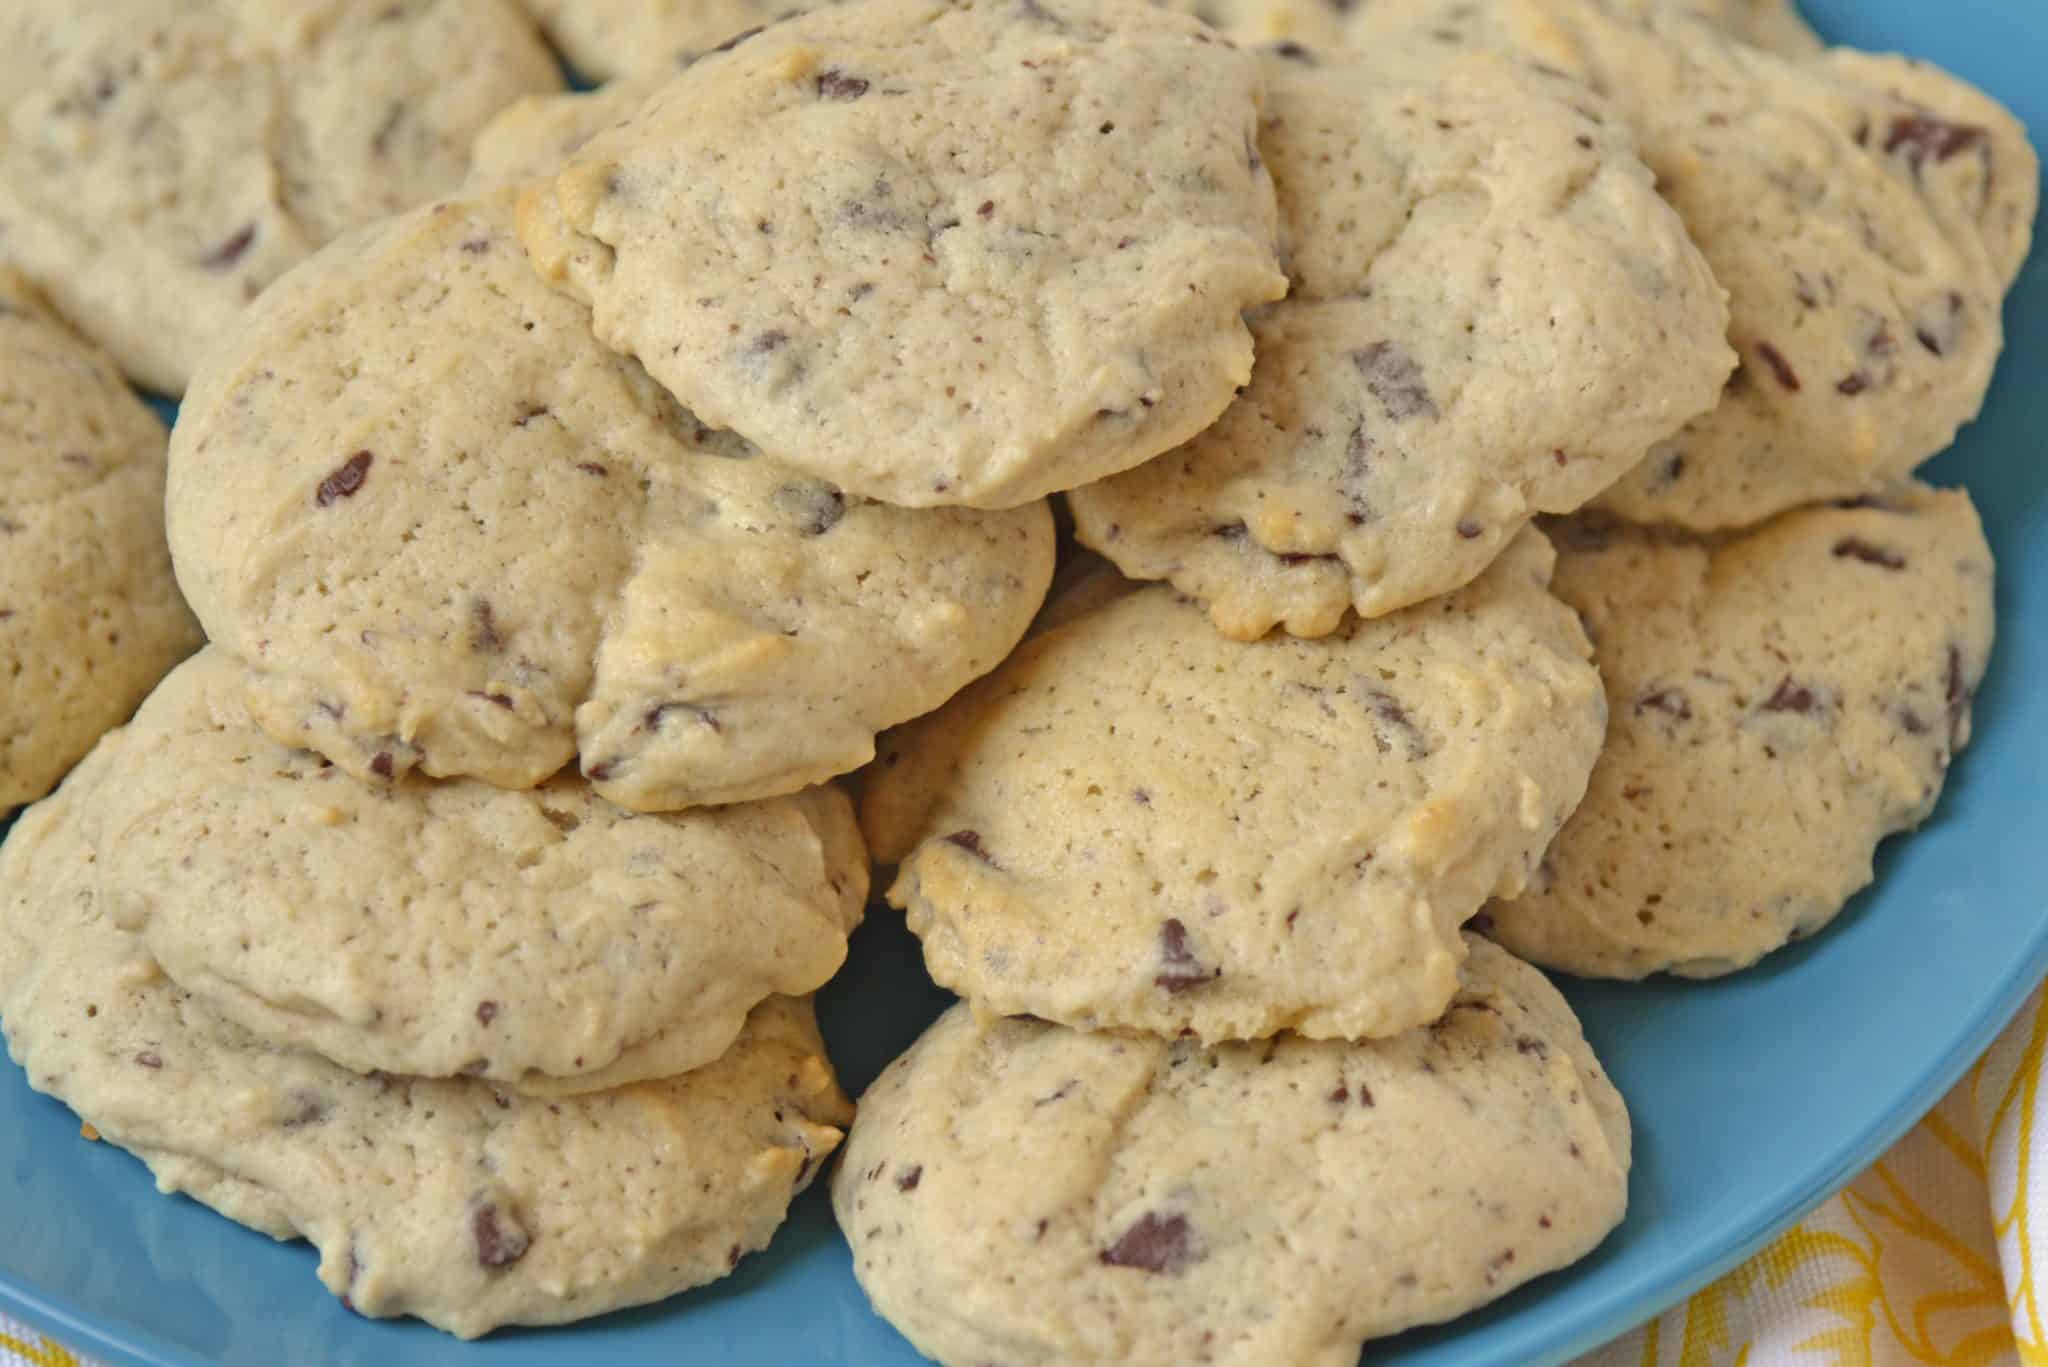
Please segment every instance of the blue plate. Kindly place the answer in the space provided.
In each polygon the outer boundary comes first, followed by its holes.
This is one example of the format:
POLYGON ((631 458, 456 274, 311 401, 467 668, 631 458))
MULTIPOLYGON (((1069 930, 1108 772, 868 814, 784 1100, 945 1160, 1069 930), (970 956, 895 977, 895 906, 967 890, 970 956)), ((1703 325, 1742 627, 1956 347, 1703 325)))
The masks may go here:
MULTIPOLYGON (((2008 352, 1983 419, 1929 471, 1935 482, 1969 484, 2000 560, 2000 641, 1977 706, 1978 738, 1952 774, 1938 815, 1920 834, 1881 853, 1878 883, 1818 939, 1776 955, 1759 970, 1718 984, 1565 984, 1593 1042, 1629 1101, 1637 1126, 1629 1218, 1593 1257, 1449 1328, 1403 1336, 1372 1351, 1376 1365, 1553 1363, 1627 1330, 1739 1261, 1878 1156, 1958 1078, 2048 968, 2048 687, 2048 510, 2048 261, 2036 253, 2010 302, 2008 352)), ((413 1322, 373 1323, 351 1315, 317 1285, 311 1251, 243 1231, 187 1200, 158 1197, 141 1166, 109 1146, 80 1142, 76 1118, 0 1063, 0 1308, 114 1362, 205 1364, 470 1362, 498 1367, 667 1361, 904 1365, 922 1360, 866 1306, 821 1189, 806 1194, 770 1252, 746 1261, 728 1282, 569 1330, 505 1333, 466 1347, 413 1322)), ((1939 7, 1905 0, 1816 0, 1811 13, 1829 37, 1870 48, 1912 51, 1969 76, 2015 107, 2048 144, 2048 96, 2036 69, 2048 45, 2048 7, 2031 0, 1969 0, 1939 7)), ((884 912, 856 938, 851 964, 822 1000, 826 1029, 850 1090, 858 1090, 944 1006, 899 920, 884 912)))

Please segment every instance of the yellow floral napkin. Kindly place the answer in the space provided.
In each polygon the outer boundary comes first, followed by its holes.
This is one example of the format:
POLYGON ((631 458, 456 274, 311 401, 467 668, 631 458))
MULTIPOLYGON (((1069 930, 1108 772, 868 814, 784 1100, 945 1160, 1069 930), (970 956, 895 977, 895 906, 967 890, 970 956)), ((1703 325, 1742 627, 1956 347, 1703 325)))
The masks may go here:
MULTIPOLYGON (((2048 1336, 2035 1271, 2048 1263, 2048 1221, 2036 1233, 2029 1216, 2048 1207, 2048 1149, 2037 1148, 2048 1003, 2038 991, 1990 1050, 1919 1125, 1851 1185, 1751 1260, 1672 1311, 1574 1364, 1579 1367, 1886 1367, 1896 1364, 1937 1364, 1941 1367, 2048 1367, 2048 1336)), ((0 1315, 0 1367, 91 1367, 91 1361, 0 1315)))

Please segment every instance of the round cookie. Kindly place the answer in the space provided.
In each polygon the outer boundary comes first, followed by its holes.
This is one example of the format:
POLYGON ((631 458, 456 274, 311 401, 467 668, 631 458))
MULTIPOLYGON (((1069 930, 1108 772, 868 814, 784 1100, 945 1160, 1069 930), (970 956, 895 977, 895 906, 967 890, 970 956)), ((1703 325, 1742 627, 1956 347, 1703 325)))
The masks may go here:
POLYGON ((1969 738, 1971 698, 1985 670, 1993 636, 1992 559, 1967 494, 1907 486, 1878 500, 1801 510, 1724 541, 1593 524, 1565 532, 1555 590, 1582 613, 1594 638, 1609 700, 1609 737, 1582 804, 1556 838, 1528 892, 1488 908, 1489 933, 1523 958, 1582 975, 1635 979, 1660 970, 1698 978, 1726 974, 1824 926, 1872 876, 1873 849, 1884 836, 1916 826, 1932 812, 1951 760, 1969 738))
POLYGON ((1266 54, 1269 97, 1260 143, 1277 187, 1291 296, 1251 318, 1258 358, 1249 388, 1215 425, 1160 459, 1069 494, 1078 536, 1136 578, 1163 579, 1204 602, 1225 634, 1254 640, 1278 624, 1303 637, 1333 631, 1348 608, 1376 617, 1456 588, 1481 571, 1535 514, 1579 508, 1639 462, 1651 445, 1713 406, 1732 365, 1723 295, 1621 129, 1577 83, 1492 53, 1427 44, 1321 58, 1296 47, 1266 54))
POLYGON ((38 294, 16 273, 0 267, 0 815, 46 794, 103 733, 124 721, 162 675, 199 644, 199 632, 174 583, 163 531, 164 427, 126 386, 111 361, 51 316, 38 294))
POLYGON ((1287 1028, 1315 1038, 1388 1036, 1438 1018, 1453 995, 1464 947, 1457 928, 1492 896, 1517 892, 1580 795, 1600 745, 1605 703, 1575 616, 1545 590, 1554 552, 1531 528, 1481 578, 1447 598, 1311 640, 1228 641, 1210 629, 1200 606, 1159 585, 1114 597, 1083 581, 1100 605, 1030 639, 997 671, 937 713, 887 737, 863 795, 863 825, 878 860, 902 865, 888 898, 906 911, 933 978, 993 1013, 1028 1014, 1080 1028, 1127 1028, 1216 1040, 1262 1037, 1287 1028))
POLYGON ((865 501, 761 457, 741 440, 698 423, 630 361, 594 341, 586 307, 544 285, 527 267, 511 228, 511 189, 390 219, 335 244, 264 296, 196 380, 172 441, 168 524, 180 578, 212 639, 249 668, 249 711, 280 742, 320 751, 357 778, 385 784, 413 769, 521 788, 542 782, 576 757, 601 797, 641 811, 787 794, 865 763, 876 731, 931 709, 1008 653, 1041 601, 1053 567, 1048 509, 911 512, 865 501))
POLYGON ((762 998, 813 992, 838 969, 865 902, 869 871, 848 800, 835 790, 657 817, 639 817, 596 797, 582 780, 562 779, 523 793, 409 776, 383 792, 354 783, 318 756, 281 746, 254 726, 241 702, 241 668, 211 649, 172 673, 138 712, 123 740, 121 781, 99 795, 99 892, 110 918, 210 1009, 273 1044, 313 1050, 355 1071, 486 1078, 532 1093, 584 1092, 687 1071, 718 1058, 762 998))
POLYGON ((525 96, 509 105, 482 130, 472 148, 468 188, 472 191, 527 181, 558 172, 565 161, 598 133, 628 118, 668 77, 664 72, 656 76, 623 77, 593 91, 525 96))
POLYGON ((111 351, 131 378, 167 394, 182 391, 198 358, 229 329, 249 298, 324 241, 360 223, 408 207, 461 181, 471 140, 496 110, 522 93, 560 89, 560 69, 511 0, 13 0, 0 20, 9 76, 0 90, 0 256, 37 280, 68 318, 111 351))
POLYGON ((1251 340, 1240 313, 1286 291, 1273 254, 1273 191, 1254 142, 1262 83, 1258 63, 1197 23, 1134 0, 1016 4, 1006 0, 861 0, 776 25, 688 68, 621 126, 590 141, 555 180, 521 202, 521 235, 542 272, 593 303, 599 338, 645 363, 651 375, 708 422, 740 432, 769 454, 856 493, 905 505, 1011 506, 1136 465, 1209 425, 1251 373, 1251 340))
POLYGON ((1623 1216, 1631 1154, 1629 1118, 1564 1001, 1537 971, 1475 941, 1455 1003, 1438 1024, 1370 1044, 1293 1038, 1202 1048, 1193 1042, 1079 1032, 1024 1018, 979 1022, 964 1004, 944 1016, 869 1088, 832 1184, 836 1213, 853 1249, 855 1274, 879 1311, 938 1363, 1284 1363, 1352 1367, 1362 1341, 1452 1318, 1588 1253, 1623 1216))
POLYGON ((522 1097, 482 1081, 360 1076, 308 1053, 275 1049, 214 1016, 160 973, 133 936, 117 928, 96 892, 90 809, 103 783, 121 781, 119 737, 108 741, 55 797, 24 815, 0 855, 0 1014, 11 1053, 35 1087, 69 1104, 97 1133, 148 1162, 164 1191, 183 1191, 277 1238, 304 1236, 320 1249, 320 1279, 361 1315, 413 1315, 467 1338, 505 1324, 552 1324, 652 1301, 726 1275, 745 1253, 765 1246, 793 1199, 836 1145, 852 1112, 833 1079, 807 1001, 772 997, 756 1008, 729 1052, 686 1076, 552 1101, 522 1097))
POLYGON ((2026 252, 2038 193, 2038 159, 2013 115, 1964 82, 1909 59, 1838 50, 1793 59, 1735 42, 1683 6, 1630 4, 1623 0, 1393 0, 1363 8, 1353 38, 1364 43, 1429 29, 1450 42, 1501 44, 1582 78, 1609 98, 1634 129, 1647 162, 1731 298, 1729 338, 1743 360, 1721 403, 1668 440, 1600 502, 1626 519, 1711 529, 1746 526, 1798 504, 1876 491, 1905 477, 1977 413, 2002 343, 2001 300, 2026 252))

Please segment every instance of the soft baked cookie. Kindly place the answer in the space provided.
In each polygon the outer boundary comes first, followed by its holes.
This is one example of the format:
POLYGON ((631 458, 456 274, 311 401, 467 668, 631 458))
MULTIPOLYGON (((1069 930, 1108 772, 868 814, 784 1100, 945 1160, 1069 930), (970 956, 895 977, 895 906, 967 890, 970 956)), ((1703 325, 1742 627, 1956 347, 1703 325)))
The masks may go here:
POLYGON ((108 783, 122 783, 120 736, 98 750, 56 796, 25 814, 0 854, 0 1014, 11 1053, 36 1088, 62 1099, 102 1136, 148 1162, 164 1191, 183 1191, 277 1238, 306 1237, 320 1249, 320 1279, 360 1314, 414 1315, 467 1338, 504 1324, 555 1324, 653 1300, 726 1275, 745 1253, 765 1246, 794 1198, 837 1144, 852 1112, 832 1077, 807 1000, 773 997, 756 1007, 730 1051, 686 1076, 551 1101, 524 1097, 482 1081, 360 1076, 310 1054, 273 1048, 218 1018, 163 976, 132 935, 118 928, 97 893, 90 809, 108 783))
POLYGON ((358 1072, 481 1077, 535 1092, 587 1091, 684 1072, 718 1058, 762 998, 813 992, 838 970, 866 899, 868 870, 849 802, 836 790, 640 819, 566 778, 524 793, 409 776, 384 792, 358 785, 316 755, 282 746, 254 726, 241 702, 241 667, 209 649, 169 676, 126 729, 119 782, 99 794, 99 892, 110 918, 211 1009, 273 1044, 312 1049, 358 1072))
POLYGON ((1714 529, 1748 525, 1796 504, 1875 491, 1906 476, 1977 413, 2002 343, 2001 300, 2027 250, 2038 190, 2038 160, 2016 118, 1965 82, 1910 59, 1838 50, 1792 59, 1732 41, 1683 5, 1603 0, 1391 0, 1362 7, 1352 36, 1365 43, 1426 29, 1450 44, 1499 43, 1580 77, 1609 97, 1635 130, 1647 163, 1730 295, 1730 339, 1743 361, 1720 405, 1665 443, 1601 501, 1627 519, 1714 529))
POLYGON ((859 494, 908 505, 1011 506, 1133 466, 1208 426, 1251 372, 1251 340, 1239 314, 1286 291, 1274 257, 1273 190, 1254 141, 1262 83, 1259 65, 1196 22, 1135 1, 863 0, 776 25, 696 64, 661 88, 627 123, 588 142, 558 178, 521 202, 521 235, 543 273, 594 303, 597 332, 712 424, 735 429, 772 455, 859 494))
POLYGON ((1702 978, 1741 969, 1788 941, 1820 930, 1872 876, 1873 849, 1884 836, 1916 826, 1931 813, 1952 758, 1969 739, 1971 698, 1985 670, 1993 634, 1992 558, 1966 494, 1909 486, 1872 501, 1802 510, 1725 541, 1594 524, 1565 530, 1555 588, 1587 621, 1609 698, 1609 734, 1583 803, 1552 845, 1529 892, 1489 907, 1490 933, 1518 955, 1578 974, 1632 978, 1663 970, 1702 978))
POLYGON ((1253 640, 1277 624, 1306 637, 1333 631, 1348 608, 1378 617, 1470 581, 1536 513, 1572 511, 1599 494, 1683 423, 1713 406, 1732 367, 1723 294, 1635 153, 1624 127, 1577 83, 1490 52, 1427 44, 1388 46, 1361 57, 1283 49, 1266 53, 1269 95, 1260 143, 1277 188, 1291 297, 1252 316, 1257 358, 1250 386, 1215 426, 1149 464, 1068 494, 1079 537, 1135 577, 1167 580, 1206 603, 1224 633, 1253 640))
POLYGON ((73 322, 109 349, 131 377, 166 394, 182 391, 199 356, 227 330, 248 300, 322 241, 453 187, 464 175, 470 141, 496 110, 522 93, 561 88, 559 68, 511 0, 12 0, 0 15, 7 79, 0 82, 0 257, 32 275, 73 322))
POLYGON ((593 91, 527 95, 507 106, 479 134, 472 148, 468 187, 474 190, 526 181, 558 172, 565 161, 598 133, 626 119, 668 78, 664 75, 621 77, 593 91))
POLYGON ((863 793, 863 824, 878 860, 902 864, 888 899, 906 910, 933 978, 993 1013, 1026 1013, 1081 1028, 1125 1027, 1214 1040, 1261 1037, 1288 1028, 1316 1038, 1386 1036, 1437 1018, 1454 993, 1463 946, 1457 928, 1492 896, 1517 892, 1580 795, 1600 744, 1605 704, 1577 618, 1545 589, 1555 556, 1541 534, 1530 528, 1476 581, 1448 597, 1313 640, 1228 641, 1210 629, 1200 606, 1159 585, 1115 597, 1028 640, 1000 669, 937 713, 887 737, 863 793))
POLYGON ((765 458, 686 413, 633 362, 596 343, 585 306, 543 284, 526 265, 511 226, 511 189, 390 219, 334 244, 267 294, 197 377, 172 441, 168 523, 181 581, 213 640, 248 666, 251 715, 278 740, 319 751, 360 779, 388 783, 411 769, 523 788, 543 781, 576 757, 601 796, 637 810, 658 810, 784 794, 857 767, 872 756, 874 732, 931 709, 1005 656, 1040 604, 1052 570, 1053 536, 1048 509, 908 511, 868 502, 765 458))
POLYGON ((123 722, 162 675, 199 644, 198 628, 175 586, 163 532, 164 427, 127 387, 109 358, 80 339, 49 313, 42 299, 18 274, 0 267, 0 821, 15 806, 42 797, 107 729, 123 722))
POLYGON ((1363 1340, 1454 1317, 1586 1254, 1622 1219, 1632 1145, 1627 1114, 1564 1001, 1537 971, 1475 941, 1456 1000, 1439 1023, 1376 1043, 1313 1042, 1294 1037, 1204 1049, 1192 1041, 1082 1033, 1025 1018, 980 1022, 964 1004, 945 1015, 868 1089, 832 1185, 836 1213, 853 1249, 855 1274, 881 1313, 939 1363, 1281 1363, 1353 1367, 1363 1340))

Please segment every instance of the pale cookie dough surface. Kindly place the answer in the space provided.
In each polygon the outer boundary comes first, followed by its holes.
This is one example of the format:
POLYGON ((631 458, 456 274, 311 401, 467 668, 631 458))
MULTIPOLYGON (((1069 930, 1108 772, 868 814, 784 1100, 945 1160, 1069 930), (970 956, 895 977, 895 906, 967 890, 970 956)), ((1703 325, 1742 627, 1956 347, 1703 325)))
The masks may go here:
POLYGON ((1490 934, 1522 957, 1579 974, 1634 979, 1660 970, 1701 977, 1728 973, 1824 926, 1872 876, 1872 851, 1884 836, 1916 826, 1931 813, 1953 757, 1969 739, 1971 699, 1985 670, 1993 635, 1992 558, 1967 495, 1908 486, 1867 507, 1804 509, 1720 543, 1621 528, 1584 527, 1566 532, 1555 588, 1588 622, 1609 697, 1609 737, 1584 801, 1551 847, 1529 892, 1489 908, 1490 934))
POLYGON ((1081 1028, 1130 1028, 1216 1040, 1261 1037, 1289 1028, 1317 1038, 1387 1036, 1437 1018, 1453 994, 1464 947, 1457 928, 1492 896, 1517 892, 1580 795, 1600 744, 1605 708, 1587 642, 1570 610, 1546 592, 1554 552, 1532 528, 1474 583, 1441 600, 1312 640, 1229 641, 1211 630, 1200 607, 1160 585, 1115 598, 1027 641, 998 671, 934 715, 887 737, 863 795, 863 823, 878 860, 902 865, 888 898, 906 911, 933 978, 993 1013, 1026 1013, 1081 1028))
POLYGON ((1961 80, 1904 58, 1836 50, 1794 59, 1736 43, 1679 5, 1629 5, 1616 0, 1394 0, 1364 8, 1358 41, 1429 28, 1455 43, 1500 44, 1579 76, 1608 97, 1635 130, 1646 161, 1730 296, 1730 339, 1743 361, 1720 405, 1660 446, 1601 502, 1627 519, 1712 529, 1749 525, 1800 503, 1871 492, 1905 477, 1977 413, 2003 340, 2000 305, 2029 243, 2038 189, 2038 160, 2016 118, 1961 80))
POLYGON ((560 72, 529 20, 506 0, 10 0, 0 25, 0 259, 32 275, 75 324, 110 349, 130 377, 164 393, 180 393, 201 355, 232 326, 248 299, 321 243, 356 225, 455 187, 465 172, 470 143, 496 110, 523 93, 560 89, 560 72))
MULTIPOLYGON (((1482 12, 1500 0, 1368 0, 1235 0, 1195 1, 1188 9, 1239 42, 1255 44, 1292 44, 1320 50, 1346 48, 1387 19, 1417 29, 1409 17, 1421 9, 1441 30, 1458 34, 1476 12, 1482 12)), ((1656 11, 1687 14, 1741 41, 1792 56, 1806 56, 1822 50, 1823 43, 1788 0, 1606 0, 1610 13, 1639 17, 1656 11)), ((1369 36, 1360 46, 1374 46, 1369 36)))
POLYGON ((593 302, 599 338, 642 359, 652 376, 706 419, 847 490, 905 505, 1011 506, 1127 468, 1176 445, 1213 421, 1251 372, 1251 340, 1239 314, 1286 291, 1274 257, 1274 193, 1254 142, 1263 79, 1257 62, 1192 21, 1132 0, 1016 4, 1009 0, 866 0, 781 23, 695 65, 665 85, 627 124, 591 140, 556 180, 521 202, 521 234, 542 272, 593 302))
POLYGON ((542 284, 520 255, 507 189, 384 222, 336 244, 265 296, 196 381, 172 441, 169 532, 182 581, 213 640, 249 666, 249 709, 280 741, 320 751, 359 779, 385 783, 412 769, 523 788, 544 781, 576 756, 601 797, 643 811, 781 795, 857 767, 872 756, 874 732, 931 709, 1006 655, 1041 602, 1053 567, 1052 519, 1041 503, 993 514, 954 509, 915 512, 868 502, 762 457, 733 435, 707 430, 632 363, 595 342, 586 307, 542 284))
POLYGON ((593 136, 625 120, 665 81, 666 76, 619 78, 594 91, 526 96, 508 106, 483 129, 472 148, 468 188, 472 191, 531 180, 554 173, 593 136))
POLYGON ((124 721, 162 675, 199 644, 198 628, 174 584, 163 528, 165 428, 126 386, 111 360, 52 317, 37 292, 17 274, 0 266, 0 815, 49 791, 104 732, 124 721))
POLYGON ((554 1324, 658 1299, 726 1275, 745 1253, 765 1246, 794 1198, 836 1146, 851 1113, 826 1061, 807 999, 770 998, 755 1009, 734 1045, 717 1061, 685 1076, 552 1101, 523 1097, 481 1081, 359 1076, 310 1054, 274 1049, 218 1018, 163 976, 133 936, 119 929, 97 895, 89 811, 97 784, 122 782, 120 737, 111 738, 55 798, 25 814, 0 854, 0 1024, 31 1085, 64 1101, 98 1132, 150 1164, 163 1191, 184 1191, 276 1237, 304 1236, 320 1249, 320 1280, 365 1316, 414 1315, 466 1338, 505 1324, 554 1324))
POLYGON ((1083 1033, 1020 1018, 980 1023, 964 1004, 942 1018, 868 1090, 833 1184, 835 1210, 853 1248, 855 1273, 880 1312, 941 1364, 1276 1363, 1353 1367, 1362 1341, 1454 1317, 1586 1254, 1622 1219, 1631 1157, 1629 1118, 1564 1001, 1539 973, 1484 942, 1475 942, 1456 999, 1441 1022, 1377 1043, 1313 1042, 1294 1037, 1204 1049, 1191 1041, 1083 1033))
POLYGON ((139 711, 123 740, 121 780, 100 795, 99 888, 110 917, 208 1007, 273 1044, 314 1050, 358 1072, 477 1077, 535 1092, 585 1091, 684 1072, 717 1059, 762 998, 813 992, 839 968, 866 897, 868 869, 848 800, 835 790, 662 816, 637 816, 596 797, 582 780, 562 779, 523 793, 411 775, 383 791, 358 784, 314 754, 281 746, 252 724, 241 701, 241 667, 209 650, 173 673, 139 711))
POLYGON ((1260 142, 1277 187, 1291 297, 1252 316, 1257 358, 1250 386, 1216 423, 1178 451, 1069 495, 1079 537, 1135 577, 1166 580, 1207 604, 1218 628, 1254 640, 1277 624, 1306 637, 1333 631, 1349 608, 1376 617, 1455 588, 1480 572, 1536 513, 1575 510, 1640 462, 1649 447, 1713 406, 1732 367, 1724 296, 1619 125, 1581 85, 1496 54, 1422 42, 1358 56, 1266 53, 1269 94, 1260 142))

